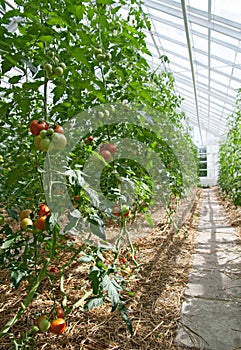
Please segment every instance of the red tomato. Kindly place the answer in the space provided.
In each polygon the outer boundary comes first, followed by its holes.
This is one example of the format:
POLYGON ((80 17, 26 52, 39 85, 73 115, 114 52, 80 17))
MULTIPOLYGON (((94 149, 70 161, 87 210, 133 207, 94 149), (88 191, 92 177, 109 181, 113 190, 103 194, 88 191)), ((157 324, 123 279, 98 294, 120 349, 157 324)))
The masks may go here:
POLYGON ((50 210, 48 206, 45 204, 40 204, 39 207, 39 217, 41 217, 45 215, 49 215, 50 214, 50 210))
POLYGON ((64 134, 64 129, 61 125, 57 125, 56 127, 55 125, 54 132, 62 134, 64 134))
POLYGON ((36 136, 39 135, 40 131, 42 130, 46 130, 48 129, 48 125, 46 121, 42 120, 33 120, 32 122, 31 120, 30 126, 30 130, 32 134, 36 136))
POLYGON ((56 313, 58 318, 62 318, 63 320, 64 316, 64 312, 62 308, 61 307, 57 307, 56 309, 56 313))
POLYGON ((111 153, 107 150, 101 150, 100 153, 107 163, 108 162, 112 159, 112 157, 111 153))
POLYGON ((88 145, 91 144, 92 144, 93 140, 94 140, 93 136, 89 136, 89 137, 84 139, 84 143, 88 145))
POLYGON ((49 267, 49 272, 54 273, 58 273, 59 271, 57 267, 51 267, 50 269, 49 267))
POLYGON ((46 222, 47 216, 45 215, 40 217, 34 222, 34 226, 38 229, 42 231, 44 231, 46 228, 46 222))
POLYGON ((105 150, 109 151, 112 154, 110 155, 114 155, 117 151, 117 147, 113 144, 109 143, 105 143, 101 145, 100 150, 100 151, 105 150))
POLYGON ((53 320, 50 325, 50 331, 55 334, 62 334, 66 329, 66 323, 64 319, 62 318, 58 318, 54 320, 53 320))

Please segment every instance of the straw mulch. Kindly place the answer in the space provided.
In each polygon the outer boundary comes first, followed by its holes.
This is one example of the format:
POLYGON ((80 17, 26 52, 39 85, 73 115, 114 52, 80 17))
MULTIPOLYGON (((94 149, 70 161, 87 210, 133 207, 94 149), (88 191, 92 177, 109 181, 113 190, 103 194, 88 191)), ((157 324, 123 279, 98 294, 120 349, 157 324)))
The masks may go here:
MULTIPOLYGON (((184 290, 188 281, 188 277, 192 262, 193 246, 193 239, 195 234, 199 211, 201 191, 198 192, 189 212, 185 211, 186 219, 178 233, 162 219, 141 241, 137 236, 135 245, 137 260, 141 266, 137 269, 130 263, 133 272, 126 277, 129 289, 134 292, 134 296, 125 295, 130 312, 129 316, 133 324, 134 334, 130 335, 118 312, 111 313, 110 307, 105 305, 83 313, 79 308, 69 314, 67 320, 68 326, 66 331, 61 335, 54 335, 49 332, 43 333, 37 333, 34 337, 34 344, 33 349, 40 350, 59 350, 63 349, 88 350, 155 350, 179 349, 173 345, 177 330, 184 290)), ((31 327, 39 315, 49 313, 53 305, 51 294, 54 290, 57 300, 61 301, 61 296, 57 284, 50 289, 45 281, 42 290, 19 320, 10 331, 14 333, 15 337, 23 336, 31 327)), ((24 285, 17 290, 10 290, 7 271, 1 271, 0 300, 0 328, 2 328, 9 319, 14 316, 25 296, 24 285)), ((65 274, 65 291, 68 298, 68 303, 72 304, 83 296, 83 289, 87 286, 86 273, 88 269, 87 264, 79 264, 75 260, 65 274)), ((0 340, 0 349, 10 349, 11 339, 7 336, 0 340)))
POLYGON ((217 188, 216 186, 215 191, 219 199, 221 205, 224 207, 226 214, 228 222, 235 230, 239 239, 241 240, 241 206, 235 206, 220 190, 218 186, 217 188))

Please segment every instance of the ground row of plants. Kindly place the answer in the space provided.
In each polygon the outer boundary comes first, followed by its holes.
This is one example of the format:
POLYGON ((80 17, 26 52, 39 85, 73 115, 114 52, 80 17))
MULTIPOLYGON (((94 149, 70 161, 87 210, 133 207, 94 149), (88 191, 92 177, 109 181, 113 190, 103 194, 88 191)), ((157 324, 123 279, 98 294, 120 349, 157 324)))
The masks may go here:
MULTIPOLYGON (((175 94, 173 76, 166 71, 152 72, 144 55, 150 55, 146 46, 143 30, 151 27, 138 2, 124 0, 119 3, 113 0, 79 1, 44 1, 40 4, 33 0, 17 1, 14 9, 1 5, 5 13, 1 19, 1 77, 3 82, 0 88, 1 98, 1 128, 0 189, 2 194, 1 237, 0 263, 2 268, 9 270, 10 282, 13 288, 24 288, 25 299, 14 316, 0 329, 0 337, 9 335, 13 326, 22 316, 41 290, 42 283, 47 283, 50 287, 58 281, 61 298, 52 293, 51 297, 53 306, 49 314, 43 313, 28 333, 31 339, 35 332, 51 332, 58 335, 66 331, 66 321, 70 313, 79 307, 82 312, 109 302, 113 311, 118 311, 132 334, 132 329, 125 301, 125 293, 132 293, 126 288, 125 276, 131 274, 130 266, 138 268, 138 263, 131 237, 132 225, 142 216, 152 226, 152 209, 158 207, 164 209, 171 220, 176 205, 197 182, 197 161, 196 150, 183 123, 183 114, 177 111, 182 99, 175 94), (64 273, 76 259, 79 264, 89 263, 89 270, 86 277, 89 287, 83 286, 83 296, 73 304, 69 305, 64 289, 64 273), (115 235, 109 239, 107 231, 109 225, 115 227, 115 235), (128 15, 123 14, 122 6, 128 6, 128 15), (67 262, 61 259, 67 253, 69 258, 67 262), (8 216, 14 220, 9 223, 8 216)), ((13 339, 13 348, 18 348, 18 340, 13 339)), ((29 346, 26 340, 25 349, 29 346)))
POLYGON ((219 156, 219 162, 220 166, 219 171, 219 184, 223 192, 228 198, 232 200, 235 205, 241 205, 241 158, 240 154, 241 146, 241 123, 240 100, 240 91, 237 96, 236 105, 236 111, 230 116, 229 121, 229 129, 227 134, 220 147, 219 156))

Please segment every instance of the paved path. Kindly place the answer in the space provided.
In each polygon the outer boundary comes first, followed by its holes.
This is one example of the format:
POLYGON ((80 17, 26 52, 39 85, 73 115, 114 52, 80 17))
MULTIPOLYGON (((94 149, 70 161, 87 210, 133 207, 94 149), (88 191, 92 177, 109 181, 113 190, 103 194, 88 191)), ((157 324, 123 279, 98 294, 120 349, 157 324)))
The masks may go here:
POLYGON ((199 231, 195 239, 195 250, 193 260, 193 268, 189 277, 189 282, 185 291, 185 300, 182 306, 182 315, 179 330, 176 339, 176 345, 180 345, 185 349, 233 350, 241 349, 241 246, 237 243, 234 229, 227 224, 224 210, 218 203, 216 196, 212 189, 208 189, 204 191, 204 198, 199 225, 199 231))

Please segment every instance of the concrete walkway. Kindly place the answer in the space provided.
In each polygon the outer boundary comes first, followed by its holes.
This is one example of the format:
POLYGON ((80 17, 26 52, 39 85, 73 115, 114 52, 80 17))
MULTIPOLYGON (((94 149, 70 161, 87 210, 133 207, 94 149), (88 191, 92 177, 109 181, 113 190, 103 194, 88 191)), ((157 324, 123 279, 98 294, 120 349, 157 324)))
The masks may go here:
POLYGON ((182 306, 182 313, 179 330, 176 339, 176 345, 180 346, 186 349, 232 350, 237 349, 241 349, 241 246, 237 243, 234 229, 227 224, 224 210, 219 204, 214 192, 211 188, 204 191, 204 200, 200 218, 198 234, 195 239, 195 250, 193 260, 193 268, 189 277, 189 282, 185 291, 185 300, 182 306))

